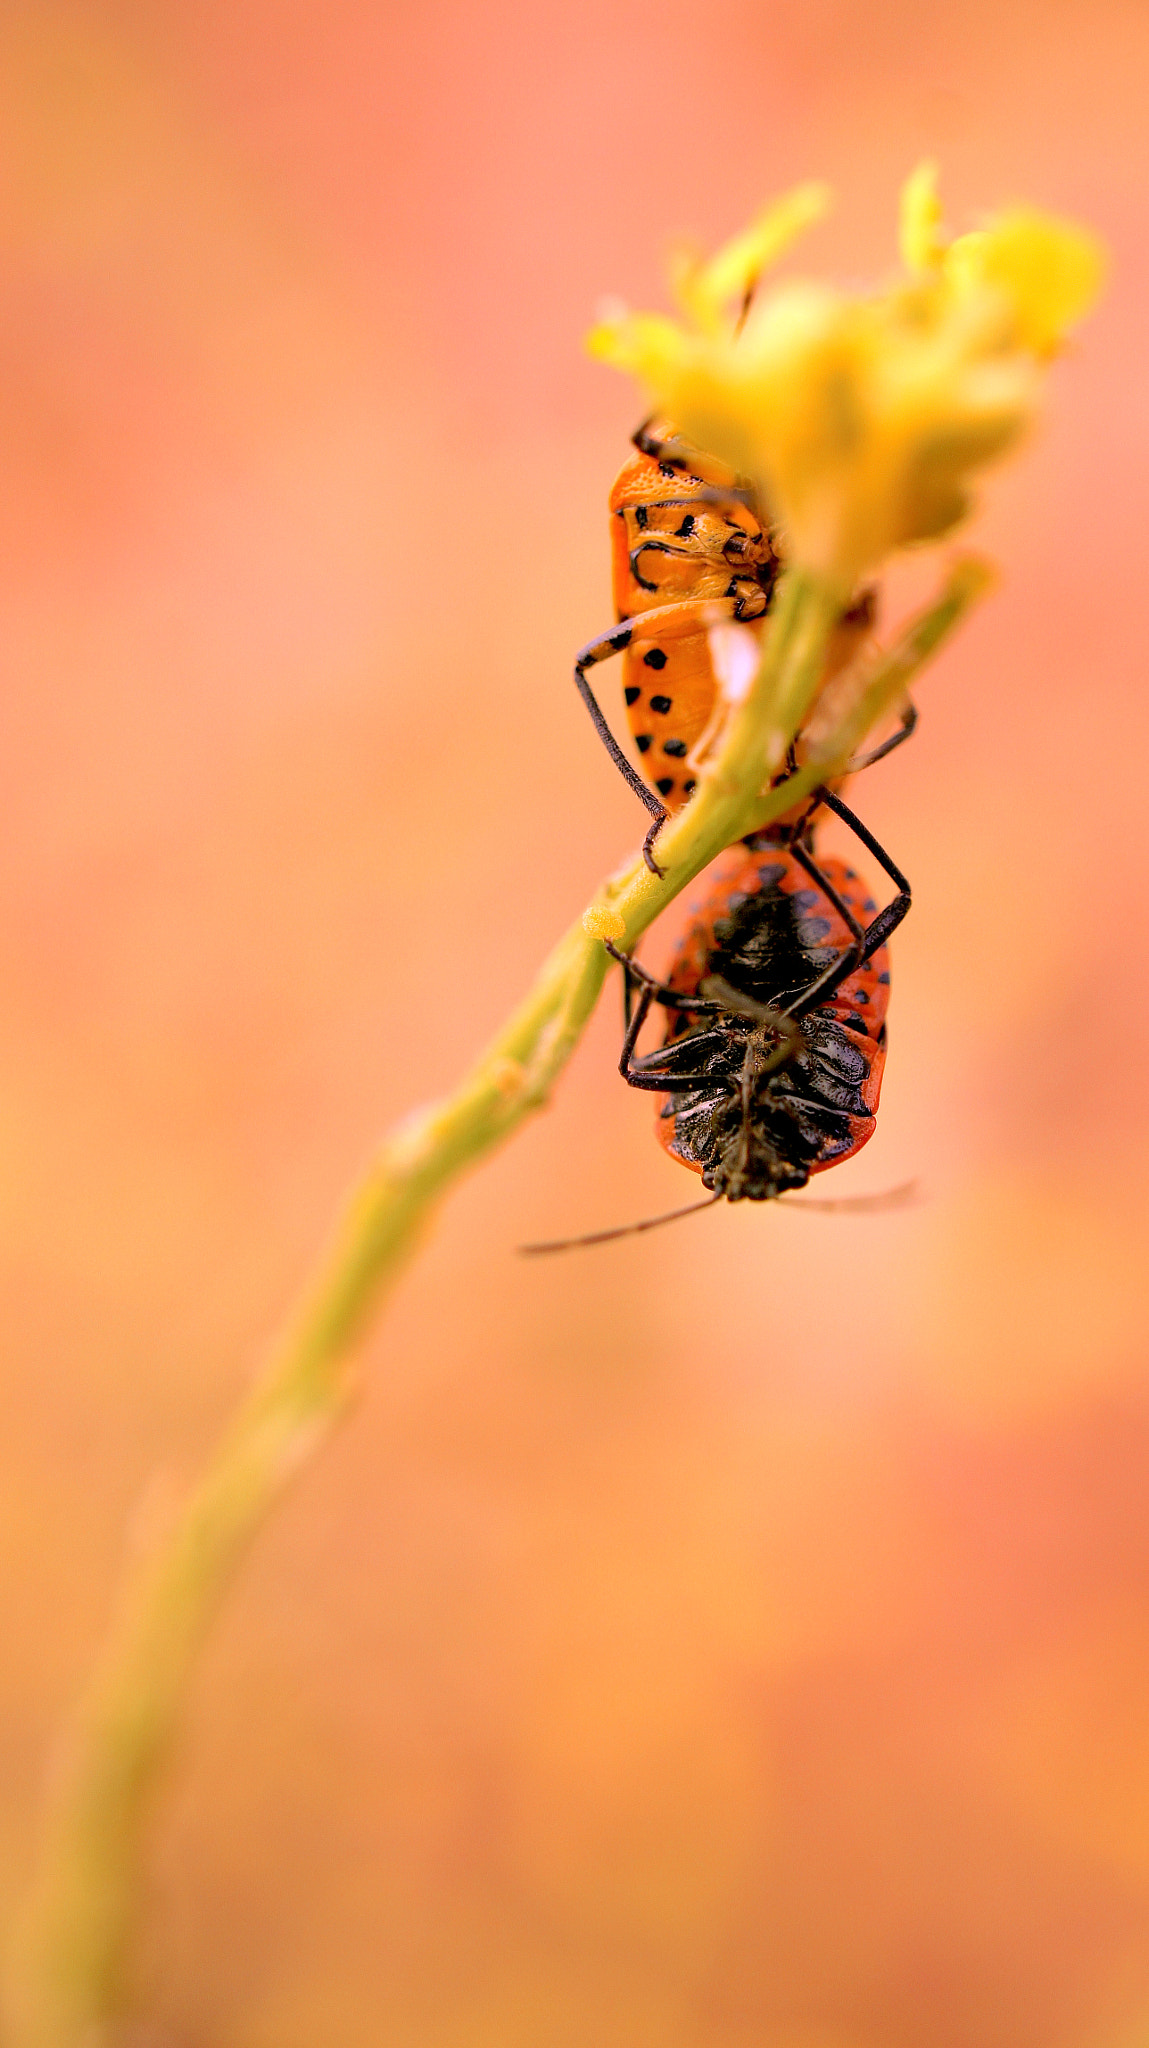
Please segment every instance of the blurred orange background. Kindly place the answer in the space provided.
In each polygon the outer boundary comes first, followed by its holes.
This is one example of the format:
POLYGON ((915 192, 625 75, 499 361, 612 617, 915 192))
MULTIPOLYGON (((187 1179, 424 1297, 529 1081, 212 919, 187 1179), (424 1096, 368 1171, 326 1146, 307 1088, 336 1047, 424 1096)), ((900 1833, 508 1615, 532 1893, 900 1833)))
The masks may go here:
POLYGON ((0 1444, 0 1905, 25 1881, 51 1738, 99 1642, 123 1565, 204 1459, 377 1132, 457 1076, 642 819, 596 742, 570 682, 572 652, 610 619, 605 497, 637 415, 634 394, 579 351, 600 295, 657 304, 664 245, 683 228, 713 243, 797 177, 830 177, 840 202, 802 259, 850 280, 889 268, 898 182, 923 153, 939 156, 952 221, 1020 196, 1089 221, 1115 250, 1112 289, 1053 384, 1042 435, 993 485, 975 537, 1005 564, 1004 586, 922 686, 919 736, 866 780, 864 814, 913 878, 916 909, 895 943, 891 1047, 879 1133, 836 1192, 924 1181, 913 1211, 820 1219, 744 1206, 544 1267, 516 1261, 516 1241, 629 1220, 693 1192, 653 1141, 651 1105, 618 1082, 613 987, 551 1111, 455 1195, 369 1350, 366 1405, 257 1544, 203 1665, 155 1838, 139 1983, 152 2046, 488 2048, 1128 2048, 1149 2038, 1149 1434, 1145 1139, 1149 1086, 1144 533, 1149 519, 1149 16, 1140 0, 783 0, 726 13, 677 0, 491 1, 9 1, 0 24, 2 655, 5 685, 0 1082, 5 1426, 0 1444))

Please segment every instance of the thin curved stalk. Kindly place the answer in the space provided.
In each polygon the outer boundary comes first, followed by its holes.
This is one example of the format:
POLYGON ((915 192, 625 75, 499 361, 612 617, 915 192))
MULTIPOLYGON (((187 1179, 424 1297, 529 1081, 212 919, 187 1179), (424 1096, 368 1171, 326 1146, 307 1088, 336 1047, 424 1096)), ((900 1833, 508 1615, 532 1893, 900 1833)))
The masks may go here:
POLYGON ((139 1895, 143 1841, 152 1795, 167 1761, 199 1647, 247 1545, 297 1470, 317 1453, 354 1398, 356 1347, 449 1186, 546 1101, 592 1013, 610 963, 602 939, 630 948, 662 908, 724 847, 781 813, 843 760, 977 594, 977 578, 960 568, 938 604, 923 616, 913 648, 877 671, 816 762, 782 790, 768 791, 815 694, 839 601, 831 591, 793 572, 781 581, 759 671, 691 805, 667 825, 658 844, 666 875, 660 881, 637 859, 608 881, 555 948, 525 999, 453 1094, 408 1118, 384 1144, 353 1193, 296 1310, 171 1531, 129 1586, 105 1650, 77 1712, 43 1840, 39 1871, 17 1931, 8 1980, 8 2048, 99 2048, 125 2003, 125 1968, 139 1895))

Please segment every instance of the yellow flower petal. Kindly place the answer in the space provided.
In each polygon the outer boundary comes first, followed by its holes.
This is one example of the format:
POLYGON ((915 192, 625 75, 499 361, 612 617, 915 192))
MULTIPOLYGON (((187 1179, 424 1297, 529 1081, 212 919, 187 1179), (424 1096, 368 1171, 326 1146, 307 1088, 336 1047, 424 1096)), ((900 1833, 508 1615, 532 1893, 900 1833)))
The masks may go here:
POLYGON ((767 269, 776 263, 795 239, 828 211, 832 198, 829 186, 812 180, 798 186, 768 205, 748 228, 725 244, 706 264, 688 252, 680 252, 672 271, 672 288, 683 311, 707 331, 718 331, 727 324, 732 305, 739 307, 767 269))
POLYGON ((1021 207, 947 246, 943 233, 932 165, 914 171, 902 195, 901 243, 912 280, 881 292, 847 294, 822 284, 786 283, 755 302, 739 334, 729 320, 730 301, 821 199, 820 188, 800 187, 694 274, 685 296, 692 320, 623 313, 599 325, 590 341, 593 352, 638 376, 654 409, 691 441, 757 482, 772 518, 784 533, 787 559, 848 591, 892 550, 948 533, 971 506, 979 472, 1020 440, 1038 408, 1042 365, 1094 299, 1105 267, 1100 245, 1082 229, 1021 207))
POLYGON ((938 167, 933 161, 926 161, 916 167, 905 182, 900 197, 899 244, 903 262, 907 270, 916 275, 928 274, 940 267, 947 245, 941 227, 942 211, 937 192, 938 167))
POLYGON ((1061 344, 1067 331, 1087 313, 1101 291, 1107 265, 1101 241, 1076 225, 1028 208, 1017 207, 997 217, 985 230, 957 239, 946 253, 945 268, 950 285, 960 291, 982 286, 999 291, 1009 303, 1014 322, 1016 344, 1042 358, 1051 355, 1061 344))

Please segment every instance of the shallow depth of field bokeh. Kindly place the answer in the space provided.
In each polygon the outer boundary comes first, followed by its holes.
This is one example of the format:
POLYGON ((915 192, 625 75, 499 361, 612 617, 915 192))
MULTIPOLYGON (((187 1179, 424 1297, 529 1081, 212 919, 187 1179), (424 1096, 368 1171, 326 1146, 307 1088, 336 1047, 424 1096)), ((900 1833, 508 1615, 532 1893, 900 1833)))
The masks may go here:
POLYGON ((617 1081, 614 987, 551 1110, 453 1197, 366 1356, 366 1404, 256 1547, 205 1659, 155 1834, 139 1982, 156 2040, 186 2048, 535 2048, 1129 2048, 1149 2037, 1149 1460, 1146 1133, 1149 1085, 1144 532, 1149 518, 1149 16, 1136 0, 788 0, 727 15, 692 4, 226 0, 9 0, 0 28, 3 813, 0 1085, 4 1343, 0 1479, 0 1905, 25 1878, 51 1737, 99 1641, 119 1575, 202 1461, 376 1133, 457 1075, 642 818, 598 747, 569 679, 572 652, 610 618, 605 496, 637 414, 633 394, 578 348, 601 294, 657 303, 661 250, 680 228, 715 242, 796 177, 830 177, 840 204, 803 253, 852 280, 890 264, 897 183, 921 154, 938 154, 954 224, 1018 195, 1089 221, 1114 248, 1112 290, 1054 380, 1041 438, 994 485, 976 537, 1004 563, 1004 586, 922 686, 920 734, 857 790, 867 818, 913 877, 917 904, 895 947, 890 1059, 878 1135, 837 1191, 922 1179, 920 1207, 858 1220, 728 1208, 651 1237, 546 1265, 516 1262, 515 1241, 622 1221, 687 1199, 693 1187, 654 1145, 650 1104, 617 1081))

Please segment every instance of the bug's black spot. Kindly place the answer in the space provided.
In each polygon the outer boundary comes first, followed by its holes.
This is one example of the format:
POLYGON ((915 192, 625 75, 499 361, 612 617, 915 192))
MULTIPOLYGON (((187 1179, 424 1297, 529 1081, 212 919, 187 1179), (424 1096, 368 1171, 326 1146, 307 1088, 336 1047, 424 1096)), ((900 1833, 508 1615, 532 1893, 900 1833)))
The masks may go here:
POLYGON ((635 743, 640 753, 644 754, 648 751, 652 744, 652 736, 648 734, 636 735, 635 743))
POLYGON ((846 868, 845 873, 846 880, 852 882, 858 879, 855 871, 849 868, 846 868))
POLYGON ((803 918, 799 927, 803 944, 811 944, 816 943, 827 937, 831 929, 829 920, 819 915, 803 918))
POLYGON ((648 508, 644 505, 640 505, 635 508, 635 516, 636 524, 639 530, 646 531, 648 524, 648 508))
POLYGON ((769 863, 761 866, 757 870, 758 878, 764 889, 771 889, 787 871, 782 863, 769 863))
POLYGON ((694 514, 686 514, 676 532, 678 537, 690 537, 695 529, 696 522, 694 514))
POLYGON ((791 899, 795 907, 801 910, 807 911, 812 909, 822 900, 818 891, 811 889, 802 889, 792 893, 791 899))
POLYGON ((663 715, 670 711, 672 699, 664 695, 652 695, 650 701, 652 710, 659 714, 663 715))
POLYGON ((626 687, 624 691, 624 695, 627 706, 633 705, 637 701, 641 695, 640 687, 631 685, 626 687))
POLYGON ((877 976, 879 985, 888 986, 891 978, 889 971, 884 971, 877 976))
POLYGON ((697 786, 696 780, 692 778, 684 783, 684 794, 688 796, 692 795, 697 786))
POLYGON ((680 739, 671 739, 664 742, 663 751, 666 755, 675 758, 683 758, 687 752, 687 743, 680 739))
POLYGON ((666 666, 668 658, 665 652, 660 648, 654 647, 643 656, 644 664, 656 670, 661 670, 666 666))
POLYGON ((629 646, 632 636, 632 628, 628 626, 610 635, 610 645, 615 651, 620 651, 629 646))
POLYGON ((860 1006, 868 1005, 869 1001, 868 993, 863 990, 859 989, 852 992, 852 999, 860 1006))
POLYGON ((867 1027, 866 1022, 861 1016, 848 1016, 842 1021, 846 1027, 856 1030, 867 1035, 867 1027))
POLYGON ((655 787, 659 794, 664 796, 670 793, 674 787, 674 777, 661 777, 655 783, 655 787))

